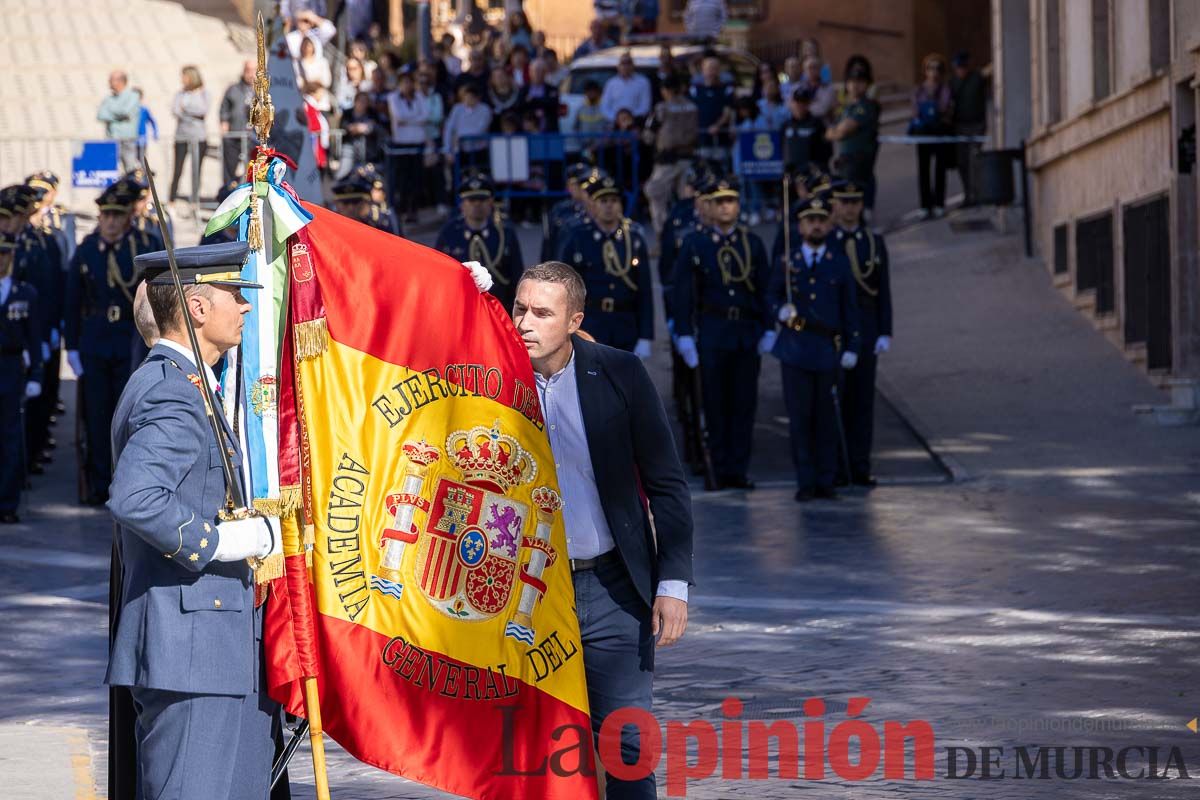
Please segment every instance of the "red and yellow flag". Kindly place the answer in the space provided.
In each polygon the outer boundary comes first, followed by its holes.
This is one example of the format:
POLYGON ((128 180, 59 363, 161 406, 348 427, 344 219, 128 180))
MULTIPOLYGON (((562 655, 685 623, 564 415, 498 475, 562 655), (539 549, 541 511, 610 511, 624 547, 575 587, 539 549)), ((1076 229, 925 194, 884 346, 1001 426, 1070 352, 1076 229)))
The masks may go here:
POLYGON ((308 205, 316 219, 289 242, 290 308, 280 392, 282 472, 298 472, 304 488, 308 561, 292 542, 285 576, 273 589, 266 632, 270 692, 295 714, 305 713, 298 679, 317 675, 325 731, 360 760, 406 777, 470 797, 596 797, 584 669, 555 473, 529 358, 506 312, 494 298, 478 291, 468 270, 445 255, 308 205))

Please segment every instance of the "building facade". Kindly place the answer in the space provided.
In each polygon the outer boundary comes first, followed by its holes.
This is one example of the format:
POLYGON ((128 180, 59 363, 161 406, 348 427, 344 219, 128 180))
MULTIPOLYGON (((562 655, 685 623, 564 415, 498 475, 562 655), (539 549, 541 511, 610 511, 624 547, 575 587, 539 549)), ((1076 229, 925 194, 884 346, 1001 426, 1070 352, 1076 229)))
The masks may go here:
POLYGON ((1198 217, 1195 136, 1197 117, 1196 61, 1200 58, 1200 4, 1190 0, 992 0, 995 130, 1001 147, 1025 145, 1036 250, 1057 287, 1118 347, 1162 386, 1200 378, 1200 275, 1197 264, 1198 217))

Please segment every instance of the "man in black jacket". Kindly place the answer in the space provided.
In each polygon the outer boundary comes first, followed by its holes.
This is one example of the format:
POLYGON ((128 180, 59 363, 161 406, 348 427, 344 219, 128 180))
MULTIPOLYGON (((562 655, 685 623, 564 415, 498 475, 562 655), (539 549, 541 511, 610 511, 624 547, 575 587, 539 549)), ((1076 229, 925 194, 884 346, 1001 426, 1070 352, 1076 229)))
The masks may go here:
MULTIPOLYGON (((513 311, 514 322, 531 356, 562 495, 569 556, 583 647, 593 730, 597 737, 606 715, 625 706, 650 711, 655 638, 660 647, 675 643, 686 630, 688 585, 692 582, 692 522, 689 491, 660 398, 640 359, 631 353, 588 341, 577 335, 584 317, 585 286, 577 271, 560 262, 548 262, 526 269, 518 285, 513 311)), ((607 778, 606 798, 655 798, 654 773, 634 782, 607 778)), ((641 742, 631 726, 621 732, 621 754, 627 764, 637 763, 641 742)))

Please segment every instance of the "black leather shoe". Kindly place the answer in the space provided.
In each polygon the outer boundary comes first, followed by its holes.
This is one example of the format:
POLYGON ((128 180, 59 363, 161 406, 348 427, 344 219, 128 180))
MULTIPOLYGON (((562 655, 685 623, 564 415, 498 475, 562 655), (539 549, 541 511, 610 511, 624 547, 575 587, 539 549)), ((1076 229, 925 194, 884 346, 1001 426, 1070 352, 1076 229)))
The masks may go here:
POLYGON ((876 487, 878 484, 877 480, 872 476, 868 474, 863 475, 854 475, 851 482, 856 486, 871 488, 876 487))
POLYGON ((0 524, 16 524, 20 522, 19 516, 14 512, 2 512, 0 515, 0 524))
POLYGON ((814 491, 814 497, 818 499, 829 500, 840 500, 840 494, 832 487, 817 487, 814 491))
POLYGON ((813 500, 813 494, 811 491, 804 489, 797 489, 794 495, 794 500, 799 503, 805 503, 813 500))
POLYGON ((756 485, 753 481, 744 476, 727 476, 720 479, 720 483, 723 488, 746 490, 754 490, 756 485))

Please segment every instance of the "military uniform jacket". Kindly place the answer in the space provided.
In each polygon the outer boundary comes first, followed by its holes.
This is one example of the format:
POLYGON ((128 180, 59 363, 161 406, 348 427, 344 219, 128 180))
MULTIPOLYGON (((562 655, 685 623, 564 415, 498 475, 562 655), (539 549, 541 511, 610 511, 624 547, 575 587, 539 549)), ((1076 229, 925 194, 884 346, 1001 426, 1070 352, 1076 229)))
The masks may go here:
POLYGON ((892 336, 892 303, 890 289, 889 260, 888 253, 883 237, 873 232, 864 225, 851 231, 836 226, 830 238, 831 245, 845 250, 856 284, 862 335, 865 348, 873 348, 878 336, 892 336))
POLYGON ((684 239, 675 263, 673 296, 674 332, 680 336, 698 335, 701 345, 726 350, 754 350, 769 323, 766 295, 770 273, 765 247, 760 238, 740 224, 726 235, 712 227, 705 227, 691 233, 684 239))
POLYGON ((248 563, 212 561, 218 543, 217 516, 227 497, 219 447, 229 448, 236 473, 240 475, 241 456, 236 440, 224 426, 224 441, 218 444, 208 423, 197 368, 178 352, 159 343, 131 377, 120 398, 112 422, 112 436, 115 467, 108 506, 118 527, 123 559, 122 607, 110 654, 106 683, 180 692, 243 695, 252 692, 257 669, 254 641, 254 588, 248 563))
POLYGON ((511 310, 516 288, 524 267, 517 232, 497 212, 492 215, 481 229, 473 229, 461 215, 447 222, 440 231, 434 247, 461 262, 477 261, 486 267, 493 280, 493 285, 490 292, 500 300, 506 310, 511 310))
POLYGON ((39 342, 50 342, 50 330, 57 328, 62 315, 62 305, 64 277, 61 267, 61 253, 57 243, 48 235, 31 226, 27 226, 17 238, 13 272, 13 277, 28 284, 36 290, 38 304, 36 333, 39 342))
POLYGON ((666 318, 670 321, 674 319, 672 301, 675 263, 684 238, 690 233, 699 228, 695 213, 695 202, 691 199, 681 199, 676 201, 663 227, 660 239, 659 271, 663 289, 666 318))
POLYGON ((9 290, 9 295, 0 306, 0 390, 10 391, 16 388, 22 389, 29 378, 40 379, 42 362, 40 330, 43 326, 40 321, 38 292, 31 285, 13 278, 9 290), (28 353, 31 365, 26 368, 22 353, 28 353))
POLYGON ((648 249, 639 225, 624 217, 612 232, 605 232, 590 217, 570 229, 560 248, 558 260, 573 266, 584 279, 587 296, 587 310, 594 312, 626 312, 635 314, 638 339, 653 340, 654 303, 648 249))
POLYGON ((401 235, 402 231, 398 221, 394 213, 390 208, 383 204, 371 202, 368 216, 365 222, 373 228, 395 235, 401 235))
POLYGON ((118 242, 110 244, 101 239, 98 233, 92 232, 79 244, 67 274, 66 305, 64 312, 64 339, 66 348, 99 357, 112 358, 128 358, 131 339, 135 334, 132 311, 132 301, 135 291, 135 269, 133 261, 136 255, 161 249, 158 238, 132 229, 118 242))
POLYGON ((559 243, 565 232, 583 216, 584 212, 582 205, 570 196, 559 201, 552 206, 547 217, 549 230, 543 240, 540 256, 542 262, 553 260, 558 252, 559 243))
POLYGON ((799 317, 836 332, 837 340, 827 333, 809 329, 798 331, 782 325, 772 353, 785 364, 813 371, 829 371, 837 368, 841 351, 859 352, 861 337, 854 279, 845 253, 829 246, 833 241, 829 238, 815 265, 810 268, 805 262, 803 247, 798 244, 793 250, 788 270, 777 269, 772 272, 768 295, 772 318, 777 318, 779 309, 786 303, 786 282, 790 273, 791 299, 799 317))

